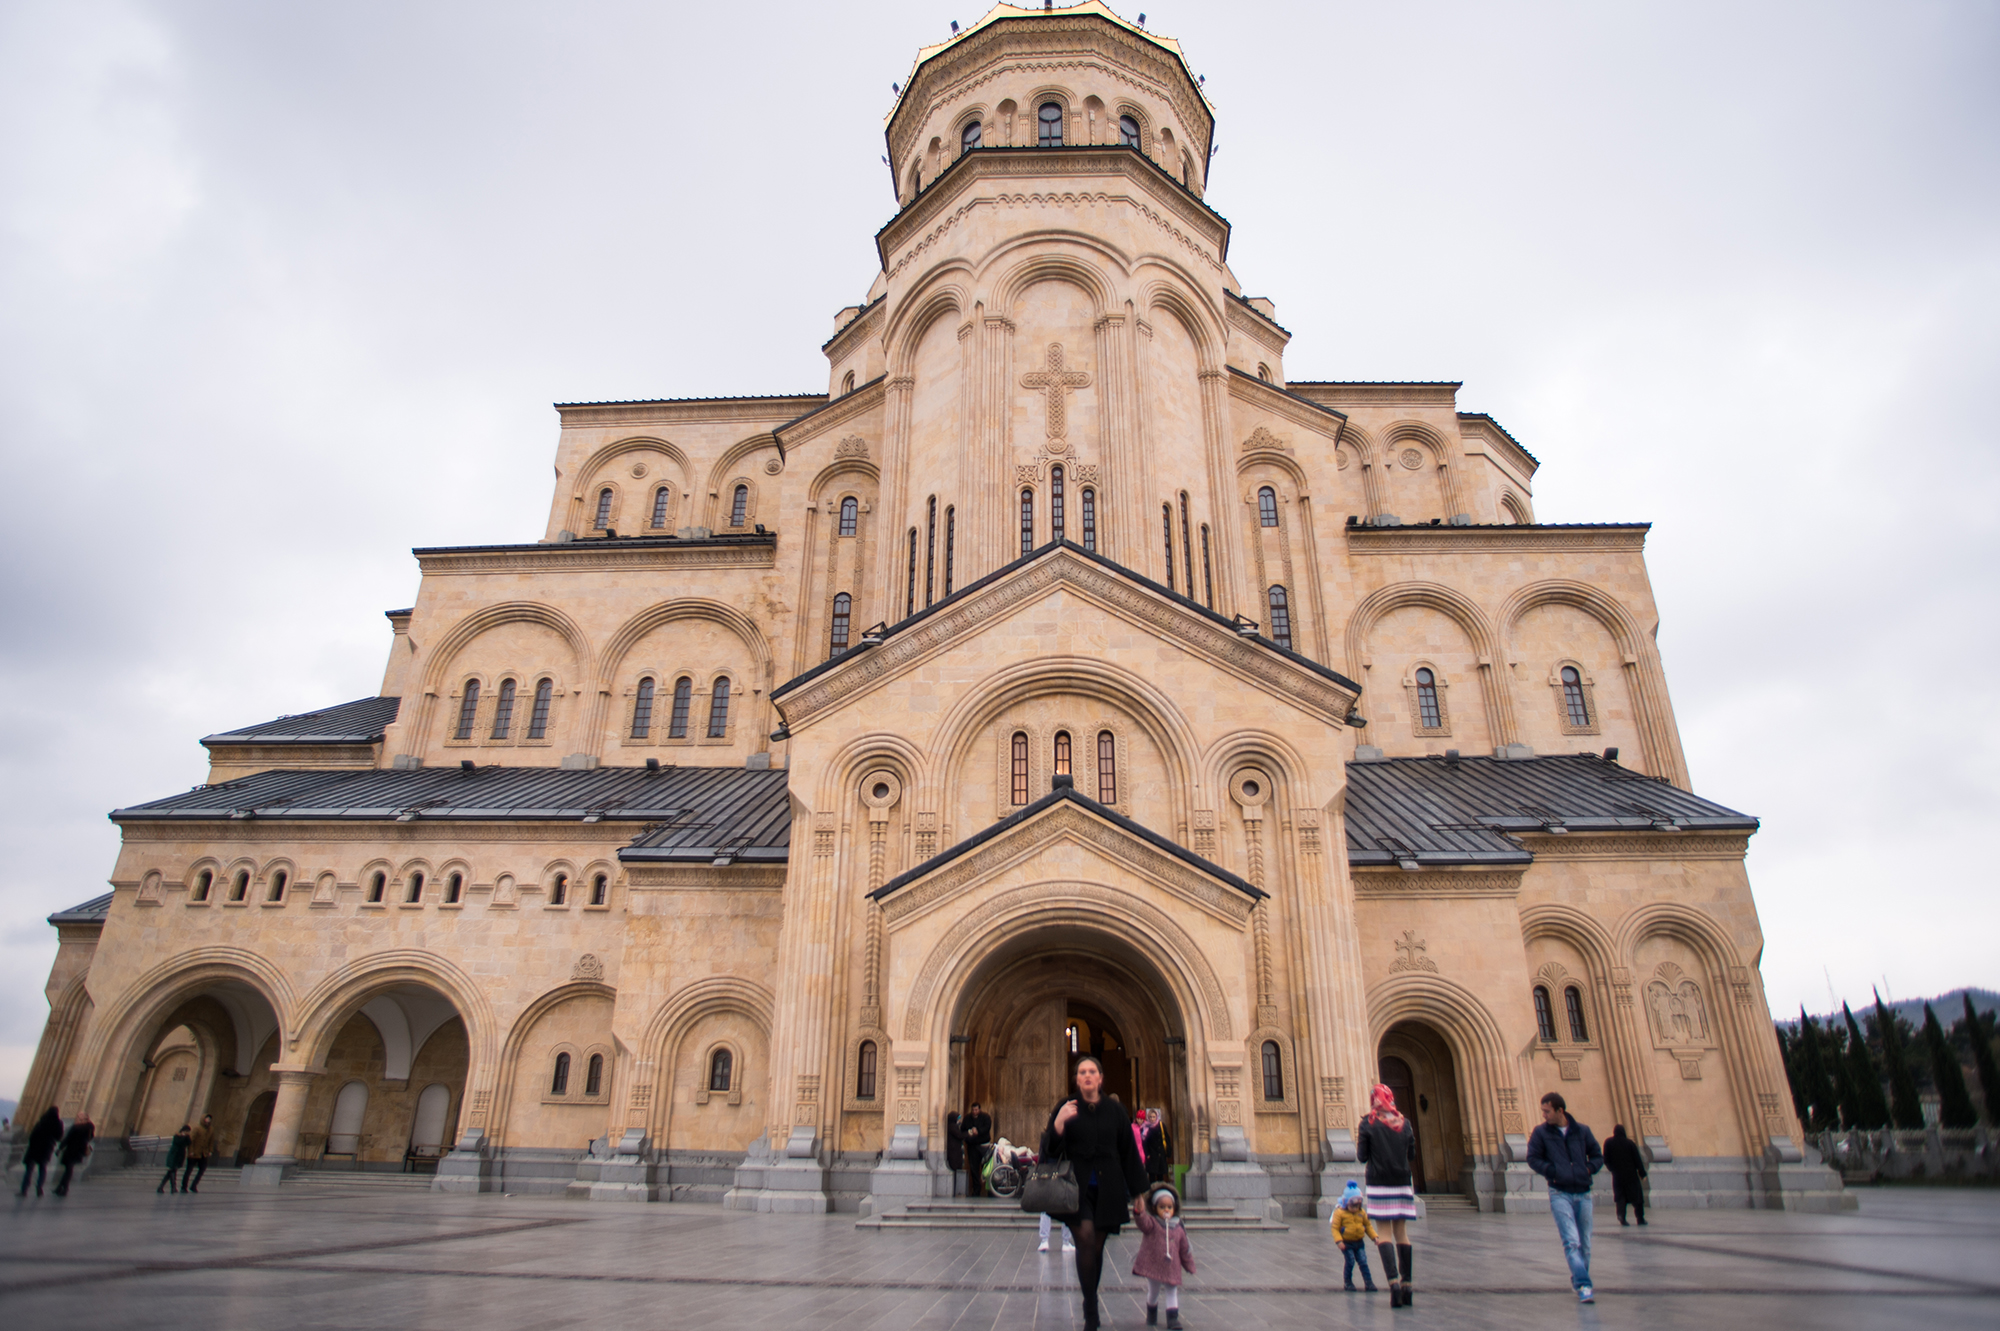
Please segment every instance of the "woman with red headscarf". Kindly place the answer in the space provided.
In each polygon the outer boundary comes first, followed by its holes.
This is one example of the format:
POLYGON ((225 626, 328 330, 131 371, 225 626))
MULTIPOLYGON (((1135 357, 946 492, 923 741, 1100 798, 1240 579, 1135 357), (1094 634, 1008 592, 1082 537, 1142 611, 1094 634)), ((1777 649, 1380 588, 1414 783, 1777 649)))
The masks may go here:
POLYGON ((1357 1158, 1365 1164, 1365 1196, 1368 1215, 1389 1231, 1377 1246, 1389 1284, 1392 1308, 1413 1305, 1411 1278, 1412 1248, 1408 1240, 1408 1223, 1417 1217, 1411 1162, 1415 1146, 1415 1129, 1397 1107, 1392 1090, 1379 1083, 1371 1092, 1371 1112, 1361 1120, 1356 1134, 1357 1158))

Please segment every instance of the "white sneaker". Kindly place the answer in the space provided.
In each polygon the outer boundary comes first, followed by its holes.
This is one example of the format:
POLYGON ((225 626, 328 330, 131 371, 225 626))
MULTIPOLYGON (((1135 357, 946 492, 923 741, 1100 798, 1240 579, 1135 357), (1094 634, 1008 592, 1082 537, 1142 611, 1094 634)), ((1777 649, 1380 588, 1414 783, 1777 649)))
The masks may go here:
POLYGON ((1588 1304, 1594 1302, 1594 1292, 1591 1286, 1586 1285, 1578 1289, 1578 1295, 1581 1303, 1588 1304))
POLYGON ((1066 1253, 1072 1253, 1076 1251, 1074 1243, 1065 1239, 1062 1246, 1062 1251, 1066 1253))
POLYGON ((1040 1241, 1038 1251, 1044 1253, 1049 1251, 1049 1241, 1045 1238, 1040 1241))

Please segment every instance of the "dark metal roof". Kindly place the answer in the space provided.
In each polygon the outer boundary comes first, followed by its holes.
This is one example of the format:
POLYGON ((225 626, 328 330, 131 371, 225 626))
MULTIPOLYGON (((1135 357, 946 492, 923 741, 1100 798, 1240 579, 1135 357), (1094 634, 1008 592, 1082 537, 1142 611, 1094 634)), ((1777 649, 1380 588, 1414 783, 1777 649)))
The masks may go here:
POLYGON ((1226 366, 1230 373, 1248 382, 1253 383, 1296 402, 1312 410, 1344 422, 1348 419, 1346 413, 1325 405, 1233 366, 1226 366))
POLYGON ((397 719, 400 697, 368 697, 308 713, 280 717, 273 720, 205 737, 200 742, 208 746, 288 743, 351 744, 373 743, 382 739, 386 726, 397 719))
POLYGON ((644 833, 618 854, 626 862, 699 862, 722 866, 732 862, 783 863, 788 859, 792 811, 785 770, 775 769, 767 771, 731 771, 733 777, 753 779, 714 781, 690 788, 683 809, 644 833))
POLYGON ((1758 820, 1588 753, 1505 760, 1490 757, 1386 759, 1348 764, 1345 808, 1349 861, 1351 865, 1401 865, 1527 864, 1534 858, 1506 832, 1756 831, 1758 820))
POLYGON ((776 545, 776 534, 768 532, 762 534, 748 533, 683 538, 672 535, 653 535, 637 534, 612 536, 598 535, 582 536, 570 541, 516 543, 454 547, 418 547, 411 551, 417 556, 527 551, 586 551, 607 548, 628 549, 654 547, 688 548, 710 546, 745 546, 776 545))
POLYGON ((75 906, 55 913, 47 918, 50 925, 80 924, 102 924, 107 918, 114 894, 107 893, 75 906))
MULTIPOLYGON (((1444 524, 1440 519, 1416 523, 1401 523, 1391 526, 1366 526, 1365 530, 1371 534, 1382 533, 1425 533, 1494 530, 1531 531, 1546 530, 1628 530, 1649 531, 1652 524, 1648 521, 1576 523, 1471 523, 1455 525, 1444 524)), ((1363 523, 1356 521, 1350 527, 1364 527, 1363 523)))
POLYGON ((871 892, 871 898, 879 900, 999 836, 1059 802, 1072 802, 1145 842, 1245 894, 1255 901, 1265 898, 1268 894, 1235 874, 1082 794, 1072 786, 1057 786, 1050 793, 936 855, 871 892))
POLYGON ((677 405, 681 404, 788 401, 818 398, 823 400, 827 395, 822 392, 805 392, 804 393, 644 399, 559 402, 552 404, 558 410, 572 407, 677 405))
POLYGON ((783 859, 788 840, 787 773, 782 769, 601 767, 589 770, 490 766, 466 771, 455 766, 409 770, 321 771, 272 770, 119 810, 110 815, 115 822, 273 818, 292 820, 573 820, 590 823, 606 820, 668 821, 690 817, 716 829, 714 844, 742 842, 783 859))

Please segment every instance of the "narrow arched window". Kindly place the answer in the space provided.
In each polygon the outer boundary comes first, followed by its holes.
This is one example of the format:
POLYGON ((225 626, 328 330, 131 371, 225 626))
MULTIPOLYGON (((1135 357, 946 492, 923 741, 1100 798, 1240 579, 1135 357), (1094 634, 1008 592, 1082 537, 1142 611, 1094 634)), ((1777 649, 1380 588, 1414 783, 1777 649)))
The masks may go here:
POLYGON ((571 1066, 571 1055, 567 1052, 559 1052, 556 1057, 550 1085, 550 1094, 556 1096, 567 1095, 571 1066))
POLYGON ((601 1054, 592 1054, 587 1063, 585 1093, 589 1097, 596 1097, 602 1093, 604 1059, 601 1054))
POLYGON ((1273 585, 1269 590, 1270 627, 1272 640, 1288 650, 1292 647, 1291 623, 1286 592, 1282 585, 1273 585))
POLYGON ((463 888, 463 873, 454 872, 448 876, 445 900, 447 904, 456 904, 461 901, 463 888))
POLYGON ((1065 475, 1063 466, 1056 466, 1051 468, 1051 541, 1062 541, 1065 537, 1065 475))
POLYGON ((1020 492, 1020 552, 1023 557, 1030 554, 1034 547, 1034 507, 1032 490, 1025 488, 1020 492))
POLYGON ((1189 496, 1184 490, 1179 496, 1181 535, 1181 543, 1186 581, 1186 594, 1192 599, 1195 590, 1194 581, 1192 544, 1189 514, 1189 496))
POLYGON ((733 1052, 726 1048, 716 1048, 710 1058, 708 1089, 712 1092, 728 1092, 731 1088, 733 1072, 733 1052))
POLYGON ((1059 731, 1053 739, 1053 773, 1060 775, 1073 775, 1072 737, 1068 731, 1059 731))
POLYGON ((980 121, 974 120, 966 125, 961 132, 961 153, 969 152, 982 147, 982 126, 980 121))
POLYGON ((1200 530, 1204 599, 1205 606, 1210 609, 1214 608, 1209 528, 1207 524, 1202 524, 1200 530))
POLYGON ((843 592, 834 597, 831 628, 830 655, 837 656, 844 653, 849 645, 852 599, 850 594, 843 592))
POLYGON ((458 722, 454 737, 459 740, 468 740, 472 738, 480 694, 480 685, 478 680, 469 678, 464 685, 458 722))
POLYGON ((649 739, 656 683, 650 676, 639 679, 636 691, 630 734, 631 739, 649 739))
POLYGON ((731 683, 727 676, 716 678, 711 693, 711 706, 708 720, 707 737, 713 739, 725 738, 727 733, 731 683))
POLYGON ((229 900, 233 902, 239 902, 246 900, 249 875, 247 871, 239 871, 233 879, 229 900))
POLYGON ((1258 491, 1258 501, 1260 524, 1265 527, 1279 527, 1278 507, 1274 489, 1269 486, 1262 486, 1258 491))
POLYGON ((1137 149, 1142 147, 1140 127, 1136 119, 1129 115, 1121 115, 1119 119, 1120 145, 1137 149))
POLYGON ((1283 1080, 1282 1057, 1280 1048, 1276 1041, 1266 1040, 1262 1046, 1263 1097, 1266 1101, 1281 1101, 1285 1098, 1283 1080))
POLYGON ((1533 988, 1533 1000, 1539 1038, 1544 1042, 1553 1043, 1558 1039, 1548 988, 1538 985, 1533 988))
POLYGON ((563 873, 556 873, 552 879, 549 894, 549 901, 551 905, 562 906, 567 904, 567 898, 568 876, 563 873))
POLYGON ((1591 724, 1588 705, 1579 673, 1575 667, 1566 666, 1560 671, 1565 706, 1570 725, 1574 727, 1586 727, 1591 724))
POLYGON ((417 904, 421 902, 426 879, 425 874, 420 871, 414 871, 410 876, 406 896, 406 904, 417 904))
POLYGON ((368 903, 381 903, 384 899, 386 884, 386 873, 377 870, 371 877, 367 897, 368 903))
POLYGON ((510 678, 502 681, 497 697, 491 736, 494 740, 504 740, 510 737, 512 715, 516 694, 516 681, 510 678))
POLYGON ((272 876, 267 898, 268 902, 282 902, 288 881, 288 874, 282 870, 277 870, 272 876))
POLYGON ((838 534, 841 537, 855 537, 858 531, 858 500, 853 496, 848 496, 840 500, 838 534))
POLYGON ((1261 381, 1270 382, 1271 378, 1271 373, 1268 365, 1260 362, 1257 366, 1256 370, 1257 376, 1261 381))
POLYGON ((1094 553, 1097 549, 1097 506, 1095 489, 1086 487, 1081 493, 1082 527, 1083 543, 1084 549, 1094 553))
POLYGON ((1579 1043, 1587 1042, 1589 1038, 1583 1008, 1581 992, 1575 985, 1565 987, 1564 993, 1565 1011, 1571 1039, 1579 1043))
POLYGON ((842 396, 853 393, 856 383, 856 377, 855 372, 850 370, 844 375, 842 383, 842 396))
POLYGON ((670 489, 666 486, 661 486, 656 489, 651 517, 651 528, 661 529, 666 527, 669 514, 670 498, 670 489))
POLYGON ((546 738, 553 693, 553 681, 545 677, 537 682, 533 702, 527 739, 538 740, 546 738))
POLYGON ((202 902, 208 901, 213 885, 214 875, 210 870, 203 870, 196 879, 192 896, 192 900, 202 902))
POLYGON ((934 495, 927 500, 925 569, 925 603, 927 608, 934 603, 936 559, 938 504, 934 495))
POLYGON ((914 614, 917 571, 917 554, 919 534, 915 527, 911 527, 908 532, 908 560, 906 602, 906 617, 914 614))
POLYGON ((1011 739, 1011 803, 1016 806, 1028 804, 1029 762, 1029 742, 1025 732, 1016 732, 1011 739))
POLYGON ((749 493, 747 485, 740 484, 735 487, 732 502, 730 527, 740 527, 746 524, 749 493))
POLYGON ((683 676, 676 681, 672 701, 669 732, 669 739, 683 739, 687 737, 691 704, 692 681, 689 677, 683 676))
POLYGON ((1192 183, 1193 167, 1191 155, 1184 152, 1182 164, 1182 180, 1185 188, 1192 190, 1192 183))
POLYGON ((948 506, 946 510, 945 523, 945 545, 943 591, 946 598, 951 595, 954 587, 955 569, 955 506, 948 506))
POLYGON ((611 488, 607 487, 600 490, 593 527, 598 530, 609 529, 614 492, 611 488))
POLYGON ((1176 591, 1175 582, 1172 520, 1171 504, 1162 504, 1163 535, 1167 584, 1170 591, 1176 591))
POLYGON ((858 1051, 855 1096, 856 1100, 873 1100, 876 1096, 878 1050, 875 1041, 863 1041, 858 1051))
POLYGON ((1440 701, 1434 674, 1429 668, 1419 668, 1415 675, 1420 727, 1424 729, 1442 729, 1440 701))
POLYGON ((1064 109, 1056 102, 1048 102, 1041 105, 1038 111, 1038 147, 1063 146, 1064 109))
POLYGON ((593 876, 591 896, 589 904, 593 906, 602 906, 608 903, 608 879, 606 874, 599 873, 593 876))
POLYGON ((1098 802, 1108 805, 1115 805, 1118 800, 1115 736, 1108 729, 1097 736, 1098 802))

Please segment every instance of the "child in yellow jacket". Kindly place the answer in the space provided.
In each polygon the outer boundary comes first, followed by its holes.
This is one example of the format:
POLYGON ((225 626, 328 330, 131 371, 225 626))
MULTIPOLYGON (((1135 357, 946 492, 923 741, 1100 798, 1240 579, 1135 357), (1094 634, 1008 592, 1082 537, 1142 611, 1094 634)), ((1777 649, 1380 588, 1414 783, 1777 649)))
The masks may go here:
POLYGON ((1347 1291, 1354 1292, 1353 1274, 1358 1264, 1368 1292, 1376 1291, 1367 1259, 1367 1244, 1379 1239, 1375 1225, 1367 1213, 1364 1199, 1357 1182, 1350 1180, 1332 1216, 1331 1230, 1344 1254, 1343 1280, 1347 1291))

